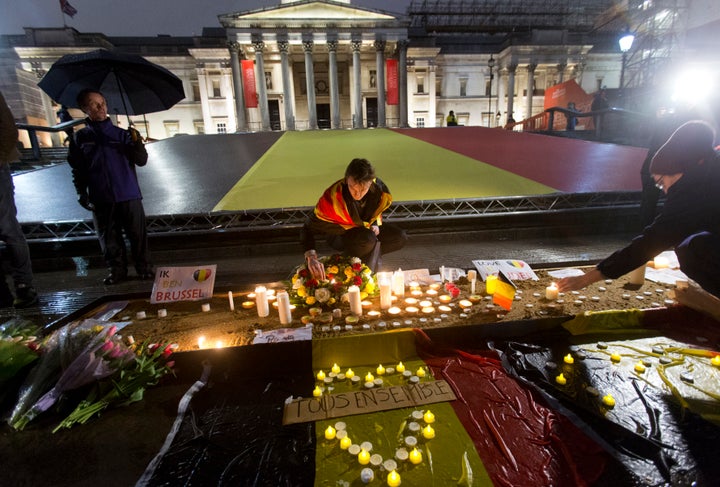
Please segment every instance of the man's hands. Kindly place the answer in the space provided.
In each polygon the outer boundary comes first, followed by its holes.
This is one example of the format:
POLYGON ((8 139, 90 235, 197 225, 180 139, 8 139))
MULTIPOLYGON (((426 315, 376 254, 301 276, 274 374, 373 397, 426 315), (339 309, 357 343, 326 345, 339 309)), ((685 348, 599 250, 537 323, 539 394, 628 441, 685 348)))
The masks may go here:
POLYGON ((93 204, 89 201, 88 193, 84 193, 79 195, 79 197, 78 201, 81 206, 87 210, 91 212, 95 210, 95 208, 93 204))

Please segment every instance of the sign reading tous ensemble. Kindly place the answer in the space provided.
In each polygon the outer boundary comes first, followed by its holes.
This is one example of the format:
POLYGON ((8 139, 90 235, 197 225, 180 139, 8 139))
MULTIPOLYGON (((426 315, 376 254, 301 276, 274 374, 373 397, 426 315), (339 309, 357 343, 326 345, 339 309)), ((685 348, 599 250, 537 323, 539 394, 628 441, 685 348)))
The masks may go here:
POLYGON ((156 275, 151 297, 151 304, 181 301, 195 301, 212 298, 217 265, 206 265, 202 266, 178 267, 157 267, 156 275))

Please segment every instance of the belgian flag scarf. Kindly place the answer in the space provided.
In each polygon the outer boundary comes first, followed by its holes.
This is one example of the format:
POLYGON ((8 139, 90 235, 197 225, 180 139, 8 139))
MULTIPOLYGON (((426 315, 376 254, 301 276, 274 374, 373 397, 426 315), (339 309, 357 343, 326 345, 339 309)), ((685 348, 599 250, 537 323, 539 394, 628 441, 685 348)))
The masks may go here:
POLYGON ((378 184, 376 179, 366 196, 372 198, 369 202, 371 205, 377 199, 377 203, 371 217, 368 221, 362 221, 356 211, 351 211, 343 195, 344 178, 329 187, 320 198, 314 210, 315 214, 320 220, 340 225, 346 230, 354 227, 363 226, 368 229, 375 221, 378 226, 382 224, 381 219, 381 215, 390 205, 392 201, 392 197, 390 193, 383 190, 384 185, 378 184))

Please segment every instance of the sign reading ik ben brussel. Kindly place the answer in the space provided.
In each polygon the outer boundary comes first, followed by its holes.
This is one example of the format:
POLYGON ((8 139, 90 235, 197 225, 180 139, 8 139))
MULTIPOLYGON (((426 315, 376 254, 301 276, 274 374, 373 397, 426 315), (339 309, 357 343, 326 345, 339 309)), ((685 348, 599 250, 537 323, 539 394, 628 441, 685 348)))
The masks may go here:
POLYGON ((216 271, 216 265, 206 265, 202 266, 176 267, 157 267, 151 298, 151 304, 180 301, 194 301, 212 298, 216 271))
POLYGON ((413 384, 360 390, 324 395, 319 398, 301 398, 290 402, 285 405, 283 420, 283 424, 290 424, 321 420, 331 418, 403 408, 416 407, 421 405, 456 400, 455 395, 447 382, 443 380, 437 380, 413 384))

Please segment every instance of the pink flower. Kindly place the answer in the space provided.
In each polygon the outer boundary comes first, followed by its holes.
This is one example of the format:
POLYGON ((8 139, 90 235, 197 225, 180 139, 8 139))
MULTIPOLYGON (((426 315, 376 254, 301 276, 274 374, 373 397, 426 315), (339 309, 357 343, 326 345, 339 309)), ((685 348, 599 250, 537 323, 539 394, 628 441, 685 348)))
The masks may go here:
POLYGON ((173 353, 173 349, 172 344, 168 344, 165 348, 162 355, 164 356, 162 357, 167 359, 173 353))
POLYGON ((111 351, 114 347, 114 346, 113 342, 108 340, 109 341, 105 341, 103 345, 101 346, 100 351, 106 353, 111 351))
POLYGON ((117 326, 113 325, 108 329, 107 334, 107 336, 108 338, 114 335, 117 331, 117 326))
POLYGON ((169 361, 166 363, 166 367, 170 368, 174 367, 175 363, 175 361, 169 361))

